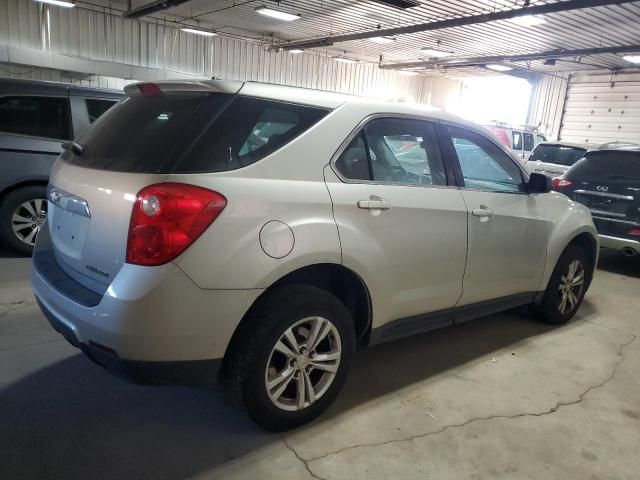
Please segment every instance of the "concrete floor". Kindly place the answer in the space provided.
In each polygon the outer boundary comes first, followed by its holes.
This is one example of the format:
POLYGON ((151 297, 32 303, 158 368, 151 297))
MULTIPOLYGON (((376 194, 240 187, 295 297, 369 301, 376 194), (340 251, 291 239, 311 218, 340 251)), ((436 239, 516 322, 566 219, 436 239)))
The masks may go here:
POLYGON ((614 254, 604 254, 593 285, 577 318, 567 326, 552 329, 537 323, 524 314, 510 312, 374 348, 360 353, 341 398, 319 421, 286 435, 265 434, 225 402, 221 391, 127 385, 88 361, 49 327, 35 304, 28 285, 29 259, 11 257, 5 252, 0 259, 0 479, 268 479, 389 479, 404 478, 475 479, 638 479, 640 468, 640 341, 635 341, 640 327, 640 259, 630 259, 614 254))

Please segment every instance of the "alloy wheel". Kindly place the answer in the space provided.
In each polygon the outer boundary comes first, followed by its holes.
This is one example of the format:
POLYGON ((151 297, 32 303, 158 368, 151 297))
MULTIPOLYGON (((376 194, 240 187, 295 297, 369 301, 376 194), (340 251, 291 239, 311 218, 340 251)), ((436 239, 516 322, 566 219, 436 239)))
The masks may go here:
POLYGON ((11 223, 12 230, 17 238, 22 242, 28 245, 34 246, 38 234, 47 217, 47 199, 35 198, 24 202, 19 205, 12 214, 11 223))
POLYGON ((326 393, 336 376, 341 361, 342 347, 339 332, 332 322, 322 317, 308 317, 297 322, 286 330, 273 347, 265 370, 265 387, 272 403, 282 410, 297 411, 309 407, 326 393))
POLYGON ((560 301, 558 307, 561 314, 565 314, 574 310, 578 303, 584 287, 585 277, 585 272, 583 264, 578 260, 573 260, 569 264, 565 273, 561 278, 559 287, 560 295, 560 301))

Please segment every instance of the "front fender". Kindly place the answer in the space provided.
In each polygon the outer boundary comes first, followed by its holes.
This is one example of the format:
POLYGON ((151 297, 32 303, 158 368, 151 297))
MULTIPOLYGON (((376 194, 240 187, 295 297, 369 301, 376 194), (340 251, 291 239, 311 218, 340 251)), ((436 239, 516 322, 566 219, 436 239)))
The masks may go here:
POLYGON ((543 276, 538 291, 545 290, 555 267, 560 257, 570 242, 580 235, 585 233, 591 236, 596 246, 594 265, 592 267, 595 271, 599 248, 598 234, 592 219, 591 212, 583 205, 573 201, 564 195, 556 192, 542 195, 544 208, 551 220, 551 228, 547 251, 547 257, 543 276))

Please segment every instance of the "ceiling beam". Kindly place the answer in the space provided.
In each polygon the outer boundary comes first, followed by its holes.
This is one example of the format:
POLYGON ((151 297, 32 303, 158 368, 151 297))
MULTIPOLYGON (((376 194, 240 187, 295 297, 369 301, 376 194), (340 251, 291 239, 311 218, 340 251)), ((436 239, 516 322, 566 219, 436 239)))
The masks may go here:
POLYGON ((149 15, 153 13, 177 6, 191 0, 157 0, 143 5, 132 10, 131 9, 123 13, 124 18, 137 18, 149 15))
POLYGON ((482 66, 488 64, 493 64, 507 62, 522 62, 551 59, 557 59, 588 56, 602 54, 612 54, 630 52, 640 52, 640 44, 631 44, 633 45, 576 49, 557 49, 533 53, 523 54, 449 58, 434 60, 410 62, 404 62, 380 64, 378 68, 385 69, 424 69, 446 67, 482 66))
POLYGON ((501 20, 505 20, 528 15, 540 15, 603 6, 616 5, 630 3, 637 0, 567 0, 557 2, 501 11, 455 18, 411 25, 356 33, 332 36, 274 44, 270 49, 275 50, 305 49, 331 46, 336 43, 351 41, 383 36, 392 36, 445 29, 449 28, 480 24, 501 20))

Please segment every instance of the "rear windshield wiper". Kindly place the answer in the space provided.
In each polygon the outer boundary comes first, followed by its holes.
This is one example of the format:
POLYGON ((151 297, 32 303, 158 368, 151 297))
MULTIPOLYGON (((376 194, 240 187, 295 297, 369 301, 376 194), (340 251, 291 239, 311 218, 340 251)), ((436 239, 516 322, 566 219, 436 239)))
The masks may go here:
POLYGON ((72 141, 68 141, 70 142, 65 142, 61 145, 64 150, 70 151, 76 155, 79 156, 83 154, 84 153, 84 149, 81 145, 76 142, 72 141))

